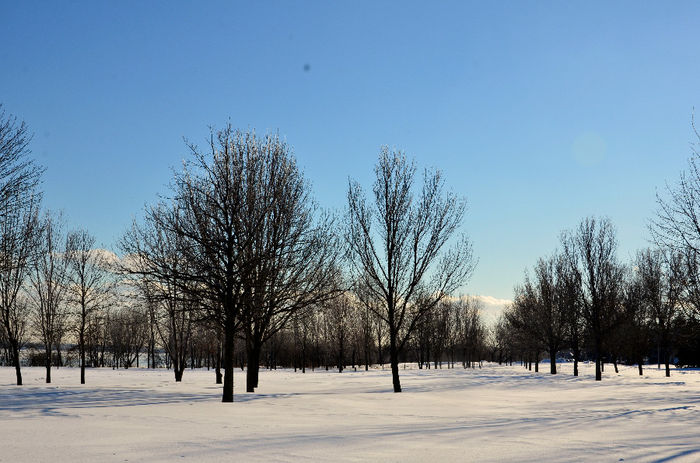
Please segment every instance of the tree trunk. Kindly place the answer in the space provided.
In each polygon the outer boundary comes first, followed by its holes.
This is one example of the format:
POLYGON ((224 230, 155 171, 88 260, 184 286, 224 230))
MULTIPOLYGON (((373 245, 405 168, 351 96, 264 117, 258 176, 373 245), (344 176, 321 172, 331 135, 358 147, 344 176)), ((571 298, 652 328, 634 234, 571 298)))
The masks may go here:
POLYGON ((643 364, 642 366, 643 361, 640 359, 638 363, 638 367, 639 375, 642 376, 643 374, 643 364))
POLYGON ((397 335, 392 329, 390 332, 390 358, 394 392, 398 393, 402 391, 400 383, 399 375, 398 356, 398 346, 396 345, 397 339, 396 340, 397 335))
POLYGON ((49 384, 51 383, 51 352, 52 354, 51 350, 50 343, 46 350, 45 366, 46 370, 46 383, 49 384))
POLYGON ((247 361, 246 384, 246 392, 253 393, 258 385, 259 369, 260 362, 259 361, 261 349, 255 346, 250 346, 247 350, 247 361))
POLYGON ((216 359, 215 368, 215 384, 222 384, 221 362, 222 358, 221 347, 221 342, 220 337, 217 343, 216 359))
POLYGON ((365 371, 368 371, 369 367, 369 348, 366 346, 365 345, 364 355, 365 371))
POLYGON ((670 354, 669 349, 665 349, 664 355, 665 359, 665 375, 666 377, 670 377, 670 354))
MULTIPOLYGON (((302 352, 301 365, 302 373, 306 373, 306 362, 307 364, 306 355, 306 341, 304 341, 302 345, 302 352)), ((312 367, 313 365, 313 360, 312 362, 312 367)))
POLYGON ((13 342, 11 347, 12 351, 13 362, 15 367, 16 377, 16 381, 17 385, 23 385, 20 363, 19 346, 13 342))
POLYGON ((344 368, 344 346, 343 337, 341 336, 339 340, 338 352, 337 363, 338 372, 341 374, 344 368))
POLYGON ((552 348, 550 350, 550 374, 557 374, 556 355, 556 350, 552 348))
POLYGON ((222 402, 234 402, 234 397, 233 391, 234 385, 234 364, 235 360, 234 353, 234 331, 232 326, 227 326, 231 324, 228 322, 224 334, 224 351, 223 355, 224 365, 224 378, 222 402))
POLYGON ((600 342, 596 340, 595 347, 595 355, 596 369, 595 373, 596 375, 595 380, 597 381, 601 381, 602 379, 601 353, 601 349, 600 342))
POLYGON ((80 361, 79 359, 80 365, 80 376, 81 384, 85 384, 85 353, 84 330, 84 324, 83 322, 79 335, 79 351, 80 361))

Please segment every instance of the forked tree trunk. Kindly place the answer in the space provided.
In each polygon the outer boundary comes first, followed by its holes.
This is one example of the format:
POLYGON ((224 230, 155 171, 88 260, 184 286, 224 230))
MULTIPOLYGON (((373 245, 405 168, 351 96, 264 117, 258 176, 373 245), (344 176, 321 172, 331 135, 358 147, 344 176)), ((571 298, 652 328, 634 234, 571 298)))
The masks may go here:
POLYGON ((176 354, 176 357, 174 357, 174 361, 173 368, 176 382, 181 382, 186 366, 185 362, 178 359, 176 354))

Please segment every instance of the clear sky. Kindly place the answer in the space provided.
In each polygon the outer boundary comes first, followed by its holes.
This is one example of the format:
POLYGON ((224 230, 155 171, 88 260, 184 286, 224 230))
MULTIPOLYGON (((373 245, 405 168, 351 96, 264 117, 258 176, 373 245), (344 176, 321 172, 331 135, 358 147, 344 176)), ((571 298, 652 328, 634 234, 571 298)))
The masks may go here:
POLYGON ((35 157, 47 168, 43 184, 47 208, 64 210, 69 226, 86 226, 110 249, 145 203, 154 202, 186 155, 182 137, 205 143, 209 125, 221 127, 229 120, 237 127, 279 131, 292 146, 323 207, 343 208, 349 175, 369 187, 379 147, 384 144, 405 150, 420 165, 444 169, 449 187, 467 197, 470 205, 463 229, 472 237, 479 265, 465 292, 508 300, 525 267, 554 250, 561 230, 574 227, 584 215, 607 215, 617 226, 622 260, 647 244, 646 224, 655 211, 655 192, 684 168, 694 138, 690 122, 694 106, 700 106, 700 2, 464 2, 172 2, 5 2, 0 3, 0 100, 7 111, 25 120, 35 135, 31 146, 35 157))

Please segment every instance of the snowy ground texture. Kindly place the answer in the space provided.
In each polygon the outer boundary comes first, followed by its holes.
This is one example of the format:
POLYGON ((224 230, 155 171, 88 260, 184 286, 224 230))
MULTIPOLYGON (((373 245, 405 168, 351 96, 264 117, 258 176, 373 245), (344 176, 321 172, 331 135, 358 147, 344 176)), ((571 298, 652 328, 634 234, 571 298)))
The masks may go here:
POLYGON ((520 367, 488 365, 482 369, 402 370, 403 394, 392 394, 390 370, 296 373, 285 370, 261 372, 259 393, 244 394, 244 375, 237 369, 235 404, 220 404, 220 389, 214 385, 214 372, 186 370, 182 384, 175 383, 171 372, 162 370, 87 370, 87 386, 79 385, 79 371, 68 367, 53 371, 54 385, 44 385, 42 368, 23 368, 25 386, 13 386, 14 370, 0 367, 0 462, 27 462, 320 461, 414 461, 435 463, 444 461, 663 462, 700 462, 700 371, 673 371, 670 379, 654 367, 639 378, 634 367, 622 367, 619 376, 607 367, 602 383, 594 383, 592 367, 584 364, 580 378, 571 377, 571 365, 561 365, 560 375, 529 372, 520 367))

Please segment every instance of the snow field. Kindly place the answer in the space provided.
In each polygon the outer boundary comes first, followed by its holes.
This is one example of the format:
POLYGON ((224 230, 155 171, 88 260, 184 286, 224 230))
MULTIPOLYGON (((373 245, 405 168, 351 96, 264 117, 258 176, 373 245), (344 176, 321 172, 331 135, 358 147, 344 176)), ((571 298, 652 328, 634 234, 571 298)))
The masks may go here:
POLYGON ((402 394, 392 394, 390 369, 338 373, 321 369, 304 374, 287 370, 261 371, 260 386, 255 394, 245 393, 245 375, 240 369, 235 372, 235 403, 220 404, 220 388, 214 384, 214 371, 186 370, 181 384, 175 383, 172 371, 139 369, 119 370, 103 369, 87 370, 87 385, 79 385, 79 370, 71 368, 53 369, 53 385, 44 384, 44 368, 23 368, 25 386, 14 386, 14 369, 0 367, 0 462, 35 462, 308 461, 401 461, 432 462, 453 461, 496 462, 507 461, 700 462, 700 371, 673 371, 670 379, 653 366, 640 378, 635 367, 622 367, 618 375, 607 365, 602 382, 594 382, 593 365, 583 364, 579 378, 571 376, 572 364, 560 364, 561 373, 552 377, 547 363, 540 365, 540 373, 529 372, 520 366, 485 365, 483 369, 401 369, 402 394))

